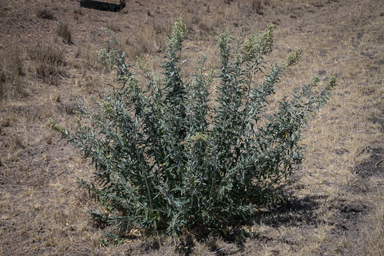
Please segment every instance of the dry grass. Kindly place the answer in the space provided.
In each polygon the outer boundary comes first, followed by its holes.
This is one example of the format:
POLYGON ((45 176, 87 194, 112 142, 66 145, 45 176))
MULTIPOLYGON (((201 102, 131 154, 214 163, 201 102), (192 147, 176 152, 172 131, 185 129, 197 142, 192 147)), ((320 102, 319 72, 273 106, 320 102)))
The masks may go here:
POLYGON ((144 56, 150 54, 162 53, 167 45, 167 35, 170 31, 173 23, 173 18, 160 19, 156 19, 152 17, 145 15, 132 30, 131 32, 120 35, 120 41, 128 55, 129 59, 134 60, 138 57, 142 58, 144 56))
POLYGON ((54 18, 53 12, 50 10, 46 8, 43 8, 38 10, 36 15, 38 16, 36 17, 39 17, 43 19, 50 19, 50 20, 54 18))
MULTIPOLYGON (((361 243, 364 255, 382 255, 384 248, 384 205, 383 200, 384 198, 382 190, 379 190, 371 200, 373 205, 373 213, 371 216, 371 221, 376 225, 365 227, 362 233, 363 235, 363 239, 361 243)), ((373 182, 380 186, 377 182, 382 182, 382 179, 375 179, 373 182)))
POLYGON ((30 59, 35 62, 35 66, 36 74, 38 78, 42 79, 42 81, 49 84, 58 85, 59 83, 59 79, 65 75, 63 67, 66 64, 64 56, 64 51, 61 47, 49 42, 44 42, 40 41, 28 49, 30 59))
POLYGON ((71 31, 67 23, 60 23, 58 28, 57 33, 62 39, 63 42, 67 44, 72 44, 72 36, 71 31))
POLYGON ((0 98, 18 97, 19 96, 23 97, 28 96, 28 92, 23 87, 23 77, 25 76, 24 63, 24 51, 21 44, 22 43, 18 40, 15 39, 9 42, 8 42, 6 47, 10 50, 9 51, 3 52, 0 55, 2 59, 0 65, 0 98))
POLYGON ((4 98, 7 94, 8 89, 6 84, 7 80, 6 73, 3 67, 3 65, 4 64, 0 63, 0 98, 4 98))
POLYGON ((172 255, 179 254, 202 255, 215 254, 226 255, 310 255, 382 255, 384 251, 383 189, 384 179, 382 175, 384 147, 383 140, 383 75, 384 60, 382 56, 384 41, 382 1, 276 0, 222 1, 131 1, 121 13, 110 13, 80 8, 68 0, 56 2, 6 0, 0 7, 0 36, 0 255, 172 255), (339 86, 333 93, 328 104, 309 123, 302 142, 307 147, 306 160, 301 168, 280 187, 291 196, 291 205, 278 205, 260 209, 245 227, 254 237, 243 240, 234 233, 222 237, 213 235, 204 237, 196 231, 189 237, 182 237, 175 240, 162 234, 154 234, 148 237, 133 236, 118 246, 99 246, 103 230, 91 223, 86 209, 98 207, 76 183, 76 177, 92 178, 89 163, 81 158, 73 148, 45 126, 51 116, 66 127, 75 128, 76 106, 69 95, 75 95, 89 102, 89 96, 100 100, 108 83, 113 82, 113 73, 99 65, 93 51, 110 47, 105 42, 107 35, 99 28, 108 27, 117 33, 118 40, 127 54, 129 63, 134 63, 137 56, 141 57, 149 69, 160 71, 158 58, 162 56, 172 24, 181 13, 184 17, 189 32, 181 54, 184 77, 188 80, 199 55, 207 54, 207 67, 216 68, 218 62, 215 37, 227 27, 236 36, 242 27, 245 35, 248 31, 264 30, 269 21, 276 24, 276 44, 269 60, 282 61, 293 48, 302 48, 304 53, 302 60, 279 84, 276 97, 270 99, 272 104, 298 86, 309 81, 311 74, 318 74, 323 84, 331 74, 337 74, 339 86), (65 44, 55 42, 60 24, 68 24, 60 35, 65 44), (52 10, 55 20, 46 20, 43 10, 52 10), (69 44, 74 36, 77 44, 69 44))

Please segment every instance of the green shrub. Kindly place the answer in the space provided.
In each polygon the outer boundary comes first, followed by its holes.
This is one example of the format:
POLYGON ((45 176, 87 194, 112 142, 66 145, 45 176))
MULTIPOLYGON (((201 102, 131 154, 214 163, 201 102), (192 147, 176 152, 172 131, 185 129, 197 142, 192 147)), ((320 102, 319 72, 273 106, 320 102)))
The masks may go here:
POLYGON ((303 148, 298 143, 309 113, 326 101, 330 91, 337 83, 333 77, 326 87, 317 94, 311 91, 320 80, 315 76, 310 83, 292 94, 291 99, 283 98, 274 114, 266 114, 267 103, 266 97, 274 94, 275 85, 287 69, 299 59, 301 51, 297 50, 289 56, 285 63, 270 65, 262 59, 272 51, 274 26, 269 25, 266 32, 250 36, 246 39, 232 40, 227 30, 218 37, 221 64, 219 77, 215 77, 213 71, 207 71, 204 67, 206 57, 202 57, 191 82, 187 84, 182 79, 179 54, 186 31, 185 25, 181 17, 175 24, 168 42, 169 48, 165 55, 163 79, 147 70, 139 60, 138 65, 148 78, 145 89, 141 88, 133 73, 124 62, 124 54, 116 48, 109 52, 102 50, 98 52, 101 61, 117 69, 117 82, 95 109, 79 102, 82 118, 77 119, 79 128, 74 134, 50 120, 51 127, 62 133, 83 152, 85 158, 91 158, 94 169, 94 182, 80 181, 81 185, 88 189, 90 193, 106 210, 106 214, 91 210, 92 216, 101 223, 117 225, 123 232, 128 232, 134 227, 142 230, 165 229, 171 235, 176 235, 196 227, 204 227, 211 230, 224 229, 251 215, 257 207, 279 200, 280 194, 274 187, 303 162, 303 148), (210 94, 210 85, 215 78, 221 79, 214 98, 210 94), (256 73, 263 73, 264 79, 258 83, 254 79, 256 73))

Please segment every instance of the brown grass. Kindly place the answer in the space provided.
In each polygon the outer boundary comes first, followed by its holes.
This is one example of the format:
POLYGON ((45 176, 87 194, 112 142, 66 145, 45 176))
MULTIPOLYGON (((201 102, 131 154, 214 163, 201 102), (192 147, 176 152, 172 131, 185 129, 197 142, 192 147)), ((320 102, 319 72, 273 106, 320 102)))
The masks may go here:
POLYGON ((149 16, 145 16, 142 20, 139 20, 138 25, 133 28, 133 31, 127 34, 120 36, 122 43, 125 39, 125 48, 124 43, 122 44, 130 60, 135 60, 137 56, 141 58, 148 54, 153 54, 160 53, 164 50, 167 45, 167 34, 169 34, 171 30, 172 23, 173 23, 171 18, 161 19, 157 19, 149 16))
POLYGON ((61 47, 49 42, 38 41, 35 45, 30 47, 28 51, 30 59, 35 62, 35 68, 37 77, 41 79, 46 83, 56 85, 59 83, 59 79, 65 75, 63 67, 66 63, 64 57, 64 51, 61 47))
POLYGON ((7 80, 6 73, 4 69, 3 70, 3 65, 4 64, 0 63, 0 98, 4 98, 7 94, 7 83, 6 85, 7 80))
POLYGON ((0 64, 0 98, 7 98, 15 96, 19 96, 23 97, 28 96, 27 88, 23 88, 23 77, 25 76, 24 63, 24 50, 19 40, 14 39, 7 44, 8 51, 1 53, 2 60, 0 64))
MULTIPOLYGON (((371 199, 374 206, 373 209, 373 213, 371 216, 371 221, 376 225, 366 227, 363 231, 363 238, 362 243, 363 253, 366 255, 381 255, 384 250, 384 220, 383 218, 384 214, 383 193, 381 190, 376 193, 375 197, 371 199)), ((377 182, 379 180, 374 181, 377 182)))
POLYGON ((262 11, 264 4, 265 6, 264 0, 253 0, 252 3, 252 10, 258 14, 261 15, 263 14, 263 11, 262 11))
POLYGON ((72 36, 71 31, 67 23, 60 23, 58 28, 57 33, 62 39, 63 42, 67 44, 71 44, 72 42, 72 36))
MULTIPOLYGON (((352 1, 307 0, 231 1, 131 1, 121 13, 110 13, 81 8, 69 0, 54 2, 5 0, 0 7, 0 141, 0 255, 173 255, 177 254, 202 255, 365 255, 384 255, 383 183, 384 154, 383 133, 383 58, 384 32, 382 24, 384 2, 375 0, 352 1), (243 227, 251 232, 254 237, 243 240, 234 232, 224 236, 211 235, 204 237, 197 231, 175 240, 160 233, 145 237, 136 233, 117 246, 101 246, 102 229, 90 221, 87 209, 98 207, 76 183, 77 177, 91 179, 91 169, 88 161, 81 158, 78 153, 59 136, 46 127, 47 119, 52 118, 70 129, 75 129, 76 106, 70 94, 90 102, 89 97, 99 100, 114 78, 113 73, 99 64, 93 51, 110 47, 105 42, 108 37, 100 28, 108 27, 117 33, 118 40, 128 56, 127 63, 135 63, 137 55, 146 63, 149 70, 160 71, 158 58, 162 56, 172 24, 183 13, 189 32, 181 54, 185 80, 190 78, 198 57, 205 53, 208 57, 207 67, 216 68, 218 63, 215 37, 227 27, 236 37, 242 27, 245 35, 249 31, 264 30, 269 22, 277 24, 274 51, 267 59, 282 62, 289 52, 300 47, 304 54, 301 61, 279 84, 276 97, 270 99, 272 106, 294 88, 308 82, 312 74, 318 74, 323 84, 332 73, 337 75, 339 85, 333 93, 328 104, 309 122, 302 143, 307 146, 306 159, 302 167, 282 185, 281 189, 291 196, 291 205, 278 205, 260 209, 243 227), (48 20, 38 13, 44 9, 53 11, 55 20, 48 20), (55 42, 59 28, 66 25, 60 36, 66 43, 55 42), (69 44, 74 36, 77 44, 69 44)), ((105 231, 114 231, 108 226, 105 231)))
POLYGON ((42 8, 38 10, 36 15, 38 16, 36 17, 39 17, 43 19, 48 19, 52 20, 54 17, 53 12, 50 10, 46 8, 42 8))

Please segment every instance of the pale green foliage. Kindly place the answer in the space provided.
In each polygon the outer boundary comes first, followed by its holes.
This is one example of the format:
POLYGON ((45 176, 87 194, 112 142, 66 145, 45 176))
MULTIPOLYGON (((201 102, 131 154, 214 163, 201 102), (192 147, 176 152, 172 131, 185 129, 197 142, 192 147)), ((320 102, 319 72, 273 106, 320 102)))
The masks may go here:
POLYGON ((223 63, 225 63, 229 60, 228 59, 230 52, 230 47, 229 42, 230 40, 229 31, 227 28, 218 38, 218 42, 217 46, 220 50, 220 58, 223 63))
POLYGON ((266 98, 274 94, 275 85, 287 69, 299 59, 301 50, 295 51, 284 64, 268 64, 263 58, 272 51, 273 37, 273 26, 269 25, 266 32, 249 36, 245 41, 231 39, 227 30, 218 37, 221 64, 219 76, 215 77, 214 72, 205 68, 206 55, 201 58, 190 83, 185 83, 182 79, 179 54, 186 31, 182 17, 175 24, 169 42, 169 49, 165 56, 163 77, 149 72, 144 64, 138 59, 137 64, 147 77, 146 89, 142 88, 124 61, 124 54, 117 48, 109 52, 99 51, 100 59, 116 68, 118 82, 104 98, 97 108, 91 109, 81 102, 82 121, 77 132, 71 134, 50 120, 51 127, 62 133, 82 151, 85 158, 91 158, 94 169, 94 182, 80 182, 100 204, 106 208, 107 214, 91 211, 92 216, 101 223, 117 225, 123 234, 138 226, 142 231, 153 229, 166 229, 169 234, 176 235, 193 228, 224 229, 238 224, 238 220, 248 218, 257 207, 281 200, 281 192, 275 189, 277 183, 289 176, 303 161, 303 147, 298 143, 309 112, 316 109, 328 99, 329 91, 336 85, 334 77, 320 93, 313 93, 312 89, 317 86, 319 79, 314 77, 310 83, 294 93, 290 99, 284 98, 273 114, 264 114, 268 106, 266 98), (213 98, 210 94, 211 84, 217 77, 220 81, 213 98), (255 75, 261 71, 264 79, 255 82, 255 75))
POLYGON ((51 129, 56 131, 65 135, 66 131, 67 130, 63 127, 57 124, 53 119, 49 119, 47 123, 48 127, 52 128, 51 129))
POLYGON ((297 49, 297 50, 290 54, 287 59, 286 64, 286 66, 290 66, 295 64, 299 59, 302 53, 302 50, 301 49, 297 49))
POLYGON ((172 30, 171 37, 168 43, 169 47, 172 48, 180 48, 183 40, 186 35, 187 31, 186 26, 182 18, 182 16, 180 16, 180 17, 173 27, 172 30))
POLYGON ((249 60, 249 61, 258 57, 272 53, 273 35, 274 25, 270 24, 266 27, 268 28, 267 32, 260 35, 255 34, 251 34, 248 39, 245 43, 244 48, 244 55, 245 53, 244 59, 249 60))

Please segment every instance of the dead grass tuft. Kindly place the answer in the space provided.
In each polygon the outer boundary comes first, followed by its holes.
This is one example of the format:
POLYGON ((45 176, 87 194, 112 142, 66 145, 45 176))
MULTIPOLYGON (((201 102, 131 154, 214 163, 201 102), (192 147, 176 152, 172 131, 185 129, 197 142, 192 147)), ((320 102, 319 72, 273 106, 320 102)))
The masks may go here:
POLYGON ((373 212, 370 217, 373 221, 374 225, 370 225, 365 227, 363 231, 362 247, 364 255, 384 255, 384 203, 383 198, 384 200, 384 194, 382 190, 381 190, 376 193, 374 198, 372 199, 374 206, 373 212))
POLYGON ((171 30, 173 23, 173 19, 169 18, 163 18, 161 19, 154 19, 151 23, 152 26, 155 32, 155 34, 160 35, 160 34, 164 35, 168 35, 171 31, 171 30))
POLYGON ((53 133, 52 132, 48 134, 45 139, 45 143, 48 145, 51 145, 53 141, 53 133))
POLYGON ((71 31, 67 23, 60 23, 59 28, 58 26, 57 34, 61 37, 63 42, 67 44, 73 44, 72 40, 71 31))
POLYGON ((8 117, 6 118, 5 118, 1 121, 0 126, 3 127, 9 127, 11 124, 11 119, 12 118, 8 117))
POLYGON ((133 33, 136 37, 127 36, 125 42, 127 48, 126 50, 128 57, 132 60, 136 60, 137 57, 143 57, 143 55, 153 53, 159 53, 163 51, 167 44, 167 37, 164 31, 167 31, 167 27, 166 22, 163 21, 158 24, 154 23, 150 24, 142 24, 142 26, 136 28, 133 33))
POLYGON ((73 11, 75 15, 84 15, 84 14, 81 8, 75 8, 77 9, 73 9, 75 10, 73 11))
POLYGON ((56 94, 51 95, 51 100, 55 102, 61 102, 61 95, 58 93, 54 93, 56 94))
POLYGON ((37 77, 43 80, 44 82, 55 85, 58 85, 59 81, 58 82, 59 77, 65 76, 65 73, 62 67, 66 64, 64 58, 64 50, 61 48, 48 42, 39 42, 35 45, 29 48, 29 56, 31 60, 35 61, 35 65, 36 73, 37 77))
POLYGON ((0 99, 8 98, 13 95, 16 96, 28 96, 29 94, 23 86, 24 83, 21 77, 25 76, 24 67, 24 51, 19 40, 12 40, 6 47, 10 50, 4 53, 0 53, 0 58, 2 58, 0 61, 0 99))
POLYGON ((37 17, 44 19, 50 19, 50 20, 54 19, 53 12, 50 10, 46 8, 43 8, 38 10, 36 16, 37 14, 37 17))
POLYGON ((20 42, 16 41, 13 41, 12 44, 11 51, 8 55, 8 59, 11 71, 12 78, 13 78, 24 75, 23 68, 23 50, 22 50, 20 42))
POLYGON ((70 115, 75 114, 79 109, 79 108, 78 104, 74 101, 68 101, 70 102, 62 103, 58 104, 57 107, 61 113, 66 113, 64 114, 70 115))
POLYGON ((15 152, 16 150, 24 148, 23 141, 22 143, 22 138, 20 136, 16 135, 12 137, 10 144, 10 152, 15 152))
POLYGON ((3 69, 1 61, 0 63, 0 99, 4 98, 7 94, 7 88, 8 90, 6 82, 7 80, 5 71, 3 69))
POLYGON ((252 3, 252 10, 257 13, 257 14, 262 15, 263 13, 264 0, 253 0, 252 3))
POLYGON ((106 27, 116 33, 119 32, 121 32, 122 31, 119 23, 115 22, 111 21, 113 22, 109 22, 106 27))

